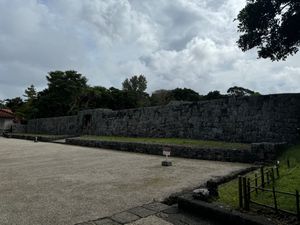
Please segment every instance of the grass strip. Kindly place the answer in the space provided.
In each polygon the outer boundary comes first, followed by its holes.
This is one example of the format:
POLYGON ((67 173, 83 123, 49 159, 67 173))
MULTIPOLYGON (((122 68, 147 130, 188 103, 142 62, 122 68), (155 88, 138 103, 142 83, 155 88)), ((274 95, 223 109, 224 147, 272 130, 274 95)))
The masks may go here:
POLYGON ((218 141, 198 140, 191 139, 177 138, 157 138, 135 137, 129 137, 107 136, 82 136, 79 138, 86 140, 112 141, 129 142, 149 143, 166 144, 170 144, 188 146, 201 147, 206 148, 227 149, 239 149, 237 150, 246 149, 250 149, 251 145, 250 144, 238 143, 234 143, 218 141))

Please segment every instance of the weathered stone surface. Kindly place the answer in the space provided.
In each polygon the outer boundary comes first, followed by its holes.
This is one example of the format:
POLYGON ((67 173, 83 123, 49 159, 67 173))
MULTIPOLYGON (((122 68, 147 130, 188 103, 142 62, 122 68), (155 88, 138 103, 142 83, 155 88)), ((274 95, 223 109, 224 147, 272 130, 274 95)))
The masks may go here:
POLYGON ((141 207, 138 207, 131 209, 128 211, 140 217, 145 217, 155 214, 156 212, 152 210, 141 207))
POLYGON ((142 206, 145 208, 156 212, 160 212, 169 208, 169 206, 161 203, 159 202, 155 202, 148 204, 142 206))
POLYGON ((97 225, 120 225, 120 223, 116 223, 118 222, 111 220, 113 219, 108 218, 105 218, 101 219, 93 221, 94 224, 97 225))
POLYGON ((132 213, 128 212, 122 212, 117 214, 116 214, 111 217, 113 220, 119 223, 124 224, 133 222, 139 219, 139 218, 141 218, 136 215, 132 213))
POLYGON ((30 120, 27 127, 27 132, 32 133, 67 134, 111 135, 122 136, 165 137, 177 137, 199 139, 221 140, 235 142, 245 142, 249 143, 258 142, 294 142, 299 138, 300 118, 300 94, 278 94, 276 95, 271 95, 247 97, 233 97, 209 101, 187 102, 163 106, 134 109, 114 111, 106 109, 87 110, 79 112, 77 116, 51 118, 30 120), (88 123, 86 120, 87 116, 89 119, 88 123))
POLYGON ((149 216, 149 217, 141 219, 132 223, 128 224, 129 225, 172 225, 172 223, 170 223, 156 216, 149 216))
POLYGON ((193 192, 193 197, 196 199, 207 201, 210 197, 210 193, 208 189, 206 188, 198 188, 200 189, 195 189, 193 192))

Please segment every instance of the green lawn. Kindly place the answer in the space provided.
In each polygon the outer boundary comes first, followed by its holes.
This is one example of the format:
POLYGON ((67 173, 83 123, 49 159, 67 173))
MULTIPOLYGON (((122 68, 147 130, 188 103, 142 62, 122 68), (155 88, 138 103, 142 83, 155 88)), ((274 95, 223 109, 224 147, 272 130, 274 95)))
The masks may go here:
POLYGON ((129 142, 151 143, 168 144, 171 144, 189 146, 193 146, 209 148, 218 148, 223 149, 221 148, 230 149, 250 149, 251 145, 250 144, 238 143, 234 143, 218 141, 195 140, 191 139, 175 138, 152 138, 132 137, 128 137, 106 136, 82 136, 79 138, 89 140, 112 141, 129 142))
MULTIPOLYGON (((296 189, 300 191, 300 144, 299 144, 292 147, 287 150, 279 157, 280 165, 280 177, 275 183, 275 190, 295 193, 296 189), (287 162, 288 157, 290 159, 290 163, 291 167, 288 169, 286 161, 287 162)), ((222 202, 231 206, 238 209, 238 180, 236 179, 220 186, 219 187, 219 193, 220 197, 218 201, 222 202)), ((282 209, 296 212, 295 197, 290 197, 286 195, 277 194, 278 207, 282 209)), ((251 195, 251 199, 255 200, 255 201, 273 206, 273 198, 271 192, 260 192, 256 195, 254 191, 251 195)), ((259 174, 259 170, 254 172, 250 173, 246 177, 254 177, 255 172, 259 174)), ((271 186, 267 186, 266 188, 271 189, 271 186)))

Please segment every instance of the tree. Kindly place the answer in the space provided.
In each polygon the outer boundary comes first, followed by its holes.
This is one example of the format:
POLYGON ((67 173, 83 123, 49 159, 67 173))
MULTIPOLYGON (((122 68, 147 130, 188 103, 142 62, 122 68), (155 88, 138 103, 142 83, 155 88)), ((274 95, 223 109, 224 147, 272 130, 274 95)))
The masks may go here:
POLYGON ((125 80, 122 84, 124 92, 125 91, 139 92, 140 93, 145 92, 145 91, 147 87, 147 81, 145 77, 146 76, 141 75, 137 76, 135 75, 129 79, 125 79, 125 80))
POLYGON ((0 100, 0 109, 4 108, 5 106, 5 100, 0 100))
POLYGON ((150 98, 150 101, 152 106, 165 105, 169 103, 169 102, 173 100, 173 98, 172 91, 170 90, 160 89, 162 90, 157 90, 153 92, 150 98))
POLYGON ((211 91, 206 95, 204 97, 205 100, 210 100, 222 98, 224 97, 219 91, 215 90, 216 91, 211 91))
POLYGON ((123 88, 123 92, 122 94, 124 98, 128 98, 125 100, 128 101, 125 105, 126 108, 133 108, 149 106, 150 104, 149 96, 145 91, 147 87, 147 81, 145 77, 146 76, 141 75, 137 76, 135 75, 129 79, 125 79, 125 80, 122 84, 123 88))
POLYGON ((234 86, 234 87, 229 88, 227 91, 228 94, 232 96, 238 96, 236 97, 245 96, 249 96, 260 95, 259 92, 255 92, 251 90, 241 87, 234 86))
POLYGON ((173 90, 172 91, 172 95, 174 100, 179 101, 198 101, 202 98, 201 97, 198 93, 191 89, 185 88, 177 88, 173 90))
POLYGON ((71 71, 59 71, 49 72, 47 77, 48 84, 48 88, 45 89, 38 94, 37 105, 38 110, 37 115, 39 117, 48 117, 57 116, 72 115, 79 111, 79 103, 81 94, 88 88, 87 83, 87 78, 75 71, 69 70, 71 71))
POLYGON ((299 0, 247 0, 247 4, 238 14, 237 19, 239 22, 238 27, 238 31, 242 33, 237 42, 239 47, 244 51, 246 51, 256 47, 258 48, 258 56, 261 58, 270 58, 272 61, 277 60, 284 60, 288 57, 286 56, 295 54, 298 50, 300 43, 300 4, 299 0))
POLYGON ((31 101, 31 102, 37 98, 37 93, 33 84, 32 85, 28 87, 25 91, 25 94, 23 95, 26 99, 25 101, 27 102, 31 101))
POLYGON ((16 97, 11 99, 6 99, 5 102, 5 107, 9 108, 10 109, 14 112, 18 112, 16 111, 24 104, 23 100, 20 97, 16 97))
POLYGON ((108 108, 110 103, 111 99, 110 91, 104 87, 99 86, 95 86, 93 87, 89 87, 83 91, 83 92, 80 96, 79 104, 79 108, 80 110, 85 109, 104 108, 108 108))

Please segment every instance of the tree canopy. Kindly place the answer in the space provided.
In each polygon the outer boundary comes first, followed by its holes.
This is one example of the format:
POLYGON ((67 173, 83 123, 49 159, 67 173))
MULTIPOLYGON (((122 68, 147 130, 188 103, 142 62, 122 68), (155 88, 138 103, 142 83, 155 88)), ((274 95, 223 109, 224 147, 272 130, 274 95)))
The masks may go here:
POLYGON ((249 89, 248 89, 241 87, 236 86, 229 88, 227 91, 227 93, 231 96, 238 96, 236 97, 245 96, 249 96, 260 95, 259 92, 255 92, 249 89))
POLYGON ((269 58, 273 61, 278 60, 285 60, 287 56, 295 54, 298 50, 300 43, 300 4, 299 0, 247 0, 247 5, 238 13, 237 20, 239 21, 238 30, 241 34, 237 43, 240 48, 244 51, 246 51, 256 47, 258 48, 258 56, 261 58, 269 58))
POLYGON ((144 75, 135 76, 137 75, 133 76, 129 79, 128 78, 122 83, 123 87, 123 90, 127 91, 138 92, 140 93, 145 92, 145 91, 147 87, 147 81, 144 75))

